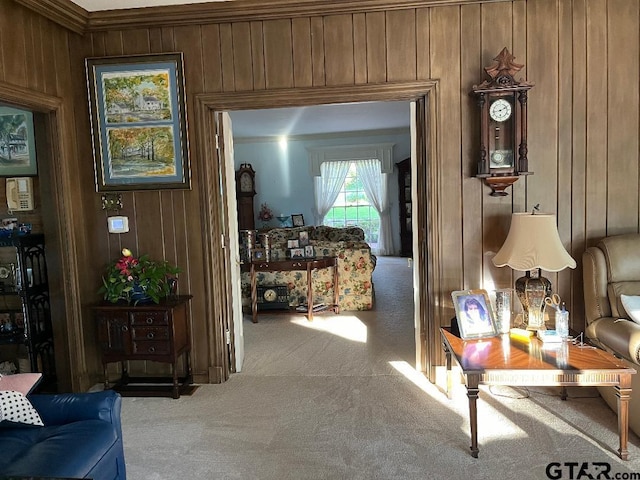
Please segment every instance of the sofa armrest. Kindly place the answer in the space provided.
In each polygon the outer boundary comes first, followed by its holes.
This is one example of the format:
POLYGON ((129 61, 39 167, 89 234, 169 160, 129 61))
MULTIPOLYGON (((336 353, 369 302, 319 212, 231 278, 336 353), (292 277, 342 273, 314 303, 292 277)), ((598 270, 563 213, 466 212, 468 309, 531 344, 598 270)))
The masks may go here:
POLYGON ((83 420, 90 420, 95 419, 105 421, 117 426, 118 434, 121 439, 121 408, 122 400, 120 394, 112 390, 100 391, 102 392, 86 393, 40 394, 29 395, 29 400, 40 415, 45 425, 61 425, 83 420))
POLYGON ((599 346, 622 358, 624 358, 637 364, 640 364, 640 325, 630 320, 611 317, 602 317, 592 322, 588 325, 585 333, 591 340, 599 346))

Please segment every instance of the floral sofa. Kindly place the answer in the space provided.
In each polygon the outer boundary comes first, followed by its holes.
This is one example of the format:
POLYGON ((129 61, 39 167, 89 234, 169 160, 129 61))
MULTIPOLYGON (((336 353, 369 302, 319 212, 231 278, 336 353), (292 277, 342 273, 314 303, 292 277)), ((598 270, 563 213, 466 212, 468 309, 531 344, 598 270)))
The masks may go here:
MULTIPOLYGON (((309 244, 314 247, 316 257, 334 256, 338 258, 339 277, 339 289, 338 304, 341 310, 370 310, 373 305, 373 287, 372 276, 375 266, 376 258, 371 252, 370 246, 364 241, 364 231, 358 227, 339 228, 324 226, 306 226, 291 228, 277 228, 269 230, 269 261, 288 259, 288 241, 299 239, 301 232, 308 232, 309 244)), ((306 304, 307 290, 306 271, 285 271, 281 272, 257 272, 257 285, 287 285, 289 292, 289 305, 295 306, 306 304)), ((314 303, 332 303, 334 289, 333 280, 333 268, 314 270, 312 280, 314 303)), ((250 276, 248 270, 242 272, 242 290, 243 304, 250 305, 250 276)))

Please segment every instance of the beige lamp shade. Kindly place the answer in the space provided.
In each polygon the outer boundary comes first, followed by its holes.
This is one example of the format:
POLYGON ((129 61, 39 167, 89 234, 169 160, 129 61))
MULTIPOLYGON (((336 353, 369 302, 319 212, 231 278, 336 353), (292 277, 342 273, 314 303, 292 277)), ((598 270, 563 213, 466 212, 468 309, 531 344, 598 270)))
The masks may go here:
POLYGON ((508 266, 515 270, 527 271, 539 268, 549 272, 556 272, 568 268, 576 268, 576 262, 565 249, 560 239, 556 225, 555 215, 550 214, 513 213, 510 228, 506 239, 502 247, 493 259, 493 264, 499 267, 508 266))

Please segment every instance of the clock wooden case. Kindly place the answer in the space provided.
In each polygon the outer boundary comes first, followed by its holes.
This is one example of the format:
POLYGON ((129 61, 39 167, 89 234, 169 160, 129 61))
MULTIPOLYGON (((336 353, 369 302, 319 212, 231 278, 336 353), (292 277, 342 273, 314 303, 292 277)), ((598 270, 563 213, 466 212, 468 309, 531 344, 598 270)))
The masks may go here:
POLYGON ((238 220, 238 226, 239 230, 255 230, 254 196, 256 195, 255 186, 255 172, 249 163, 242 163, 236 173, 236 189, 238 220))
POLYGON ((476 98, 480 113, 480 151, 476 176, 483 179, 491 189, 491 196, 506 196, 505 189, 517 181, 520 175, 528 175, 533 173, 528 170, 527 147, 527 102, 528 92, 534 85, 521 80, 516 80, 515 75, 524 67, 514 62, 514 57, 505 47, 494 60, 494 64, 484 69, 489 78, 485 80, 479 85, 474 85, 471 92, 476 98))

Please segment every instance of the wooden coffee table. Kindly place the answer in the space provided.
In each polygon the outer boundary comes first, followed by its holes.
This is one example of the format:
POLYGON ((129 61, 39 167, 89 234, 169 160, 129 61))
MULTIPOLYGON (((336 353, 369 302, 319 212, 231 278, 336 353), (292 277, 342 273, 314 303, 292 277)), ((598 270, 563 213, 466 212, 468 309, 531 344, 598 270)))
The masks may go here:
POLYGON ((617 393, 619 445, 618 454, 622 460, 628 460, 628 404, 631 392, 631 375, 637 372, 607 352, 589 346, 583 347, 567 342, 563 345, 551 348, 544 347, 541 341, 534 337, 529 339, 506 334, 500 336, 478 340, 464 340, 454 335, 447 328, 441 328, 443 346, 446 357, 447 379, 447 395, 451 399, 451 360, 453 356, 461 369, 464 376, 469 400, 471 439, 471 453, 473 457, 478 458, 477 425, 477 401, 480 385, 535 386, 562 386, 562 399, 566 400, 566 386, 614 386, 617 393))

